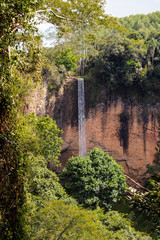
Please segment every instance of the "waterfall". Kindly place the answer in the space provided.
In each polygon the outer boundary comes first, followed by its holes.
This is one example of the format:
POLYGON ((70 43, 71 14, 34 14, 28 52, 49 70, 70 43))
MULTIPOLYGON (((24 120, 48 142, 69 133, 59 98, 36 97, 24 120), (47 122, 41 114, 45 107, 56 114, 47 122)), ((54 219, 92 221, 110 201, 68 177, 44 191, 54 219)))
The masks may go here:
POLYGON ((78 78, 78 125, 79 141, 79 155, 82 155, 80 156, 85 157, 86 155, 86 145, 85 128, 85 104, 84 87, 84 79, 82 78, 78 78))

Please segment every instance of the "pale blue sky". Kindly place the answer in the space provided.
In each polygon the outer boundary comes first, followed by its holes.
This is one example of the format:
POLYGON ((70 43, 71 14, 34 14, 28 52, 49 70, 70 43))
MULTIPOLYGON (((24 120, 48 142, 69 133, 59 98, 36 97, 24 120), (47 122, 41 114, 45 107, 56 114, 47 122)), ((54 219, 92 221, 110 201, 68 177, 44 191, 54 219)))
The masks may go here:
POLYGON ((160 11, 160 0, 106 0, 107 4, 106 5, 106 13, 115 17, 121 17, 138 14, 146 14, 151 13, 156 11, 160 11))

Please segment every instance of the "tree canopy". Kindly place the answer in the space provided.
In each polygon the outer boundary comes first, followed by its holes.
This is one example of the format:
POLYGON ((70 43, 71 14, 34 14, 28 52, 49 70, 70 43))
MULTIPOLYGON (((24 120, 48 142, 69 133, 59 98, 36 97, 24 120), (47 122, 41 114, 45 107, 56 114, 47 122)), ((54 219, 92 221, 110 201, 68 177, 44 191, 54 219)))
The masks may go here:
POLYGON ((125 191, 126 185, 125 178, 123 174, 123 170, 121 166, 116 163, 113 158, 108 155, 108 153, 104 153, 101 149, 94 148, 86 157, 82 158, 81 156, 77 157, 73 157, 69 159, 66 166, 59 175, 63 185, 67 192, 69 192, 74 198, 78 200, 79 203, 89 207, 94 207, 99 206, 103 207, 107 209, 111 209, 113 204, 118 200, 118 196, 125 191))
MULTIPOLYGON (((47 116, 42 118, 34 115, 26 115, 25 110, 27 97, 30 90, 35 87, 37 82, 43 77, 47 78, 50 91, 55 90, 63 83, 67 70, 74 70, 78 63, 78 55, 86 72, 90 74, 94 72, 96 77, 100 76, 103 84, 107 82, 112 87, 121 85, 128 86, 136 86, 132 83, 137 83, 137 76, 139 85, 143 87, 152 87, 153 92, 158 88, 159 66, 159 24, 157 19, 158 13, 149 17, 152 28, 146 35, 144 31, 136 32, 141 29, 139 17, 132 27, 124 21, 120 20, 122 26, 117 19, 104 15, 104 0, 65 0, 1 0, 0 5, 0 128, 0 233, 2 240, 37 239, 64 239, 69 237, 79 239, 119 239, 126 239, 135 237, 139 239, 151 239, 136 232, 126 220, 116 213, 110 213, 106 215, 101 212, 95 212, 78 208, 76 201, 69 197, 59 182, 59 178, 47 168, 48 162, 53 160, 56 164, 61 150, 60 146, 61 140, 60 136, 61 132, 57 127, 55 122, 47 116), (37 31, 36 24, 42 21, 46 21, 55 25, 57 29, 59 38, 63 38, 60 44, 56 46, 54 54, 50 54, 53 49, 45 50, 46 56, 43 54, 41 37, 37 31), (121 228, 114 222, 118 219, 121 228), (111 27, 112 30, 105 29, 111 27), (117 64, 120 60, 121 65, 117 64)), ((95 207, 98 205, 109 210, 117 200, 119 194, 123 193, 126 186, 122 168, 107 154, 95 148, 86 158, 77 157, 70 159, 67 166, 61 174, 62 180, 67 179, 64 185, 71 195, 78 199, 85 206, 95 207)), ((141 28, 146 27, 147 19, 141 28)))

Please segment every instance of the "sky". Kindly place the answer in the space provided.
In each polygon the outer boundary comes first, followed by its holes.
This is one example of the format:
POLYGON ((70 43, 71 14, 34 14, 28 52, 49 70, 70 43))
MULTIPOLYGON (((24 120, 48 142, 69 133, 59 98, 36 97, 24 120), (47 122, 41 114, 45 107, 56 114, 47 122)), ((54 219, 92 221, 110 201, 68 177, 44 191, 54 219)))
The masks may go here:
POLYGON ((160 11, 160 0, 106 0, 107 3, 105 8, 106 14, 108 14, 115 17, 123 17, 131 15, 140 14, 146 14, 151 13, 156 11, 160 11))

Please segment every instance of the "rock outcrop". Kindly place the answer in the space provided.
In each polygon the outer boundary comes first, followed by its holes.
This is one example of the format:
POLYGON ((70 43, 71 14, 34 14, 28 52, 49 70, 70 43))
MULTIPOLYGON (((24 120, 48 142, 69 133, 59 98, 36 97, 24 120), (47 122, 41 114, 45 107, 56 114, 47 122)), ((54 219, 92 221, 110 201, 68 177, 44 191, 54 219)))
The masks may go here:
MULTIPOLYGON (((137 103, 128 98, 124 100, 120 97, 113 98, 105 96, 105 101, 95 101, 94 106, 90 106, 90 95, 91 93, 87 86, 87 80, 86 83, 86 132, 87 152, 89 152, 93 147, 98 147, 107 152, 124 168, 126 174, 140 183, 143 183, 143 179, 145 178, 146 166, 148 164, 153 164, 155 160, 155 148, 160 136, 160 134, 158 130, 160 126, 160 105, 152 106, 141 102, 137 103)), ((62 137, 64 143, 62 147, 62 153, 60 159, 63 168, 64 167, 69 157, 78 155, 78 118, 77 95, 77 83, 76 79, 68 79, 68 80, 56 95, 52 94, 48 96, 46 84, 44 86, 42 96, 37 89, 36 97, 36 101, 32 99, 32 103, 29 108, 29 111, 33 111, 40 116, 47 114, 51 117, 56 120, 58 127, 64 131, 62 137)))
POLYGON ((43 83, 38 83, 36 88, 31 91, 30 94, 26 100, 27 103, 25 107, 25 112, 29 113, 32 112, 39 116, 45 116, 47 111, 47 102, 48 90, 48 86, 46 81, 43 81, 43 83))
MULTIPOLYGON (((158 104, 154 107, 143 103, 136 103, 127 98, 124 102, 120 97, 112 99, 107 97, 104 102, 97 103, 94 107, 89 108, 89 102, 85 103, 87 108, 86 113, 86 131, 87 149, 88 153, 93 147, 98 147, 107 152, 124 168, 126 174, 141 183, 143 183, 143 179, 145 179, 144 173, 146 172, 146 164, 153 164, 155 160, 155 148, 160 136, 160 133, 158 132, 160 119, 160 108, 158 104)), ((60 160, 62 164, 62 167, 64 167, 69 157, 78 155, 78 128, 77 113, 78 115, 77 106, 77 84, 76 80, 74 80, 65 85, 63 93, 56 99, 54 111, 49 115, 56 119, 58 126, 64 131, 62 136, 64 143, 62 147, 62 154, 60 160)), ((87 95, 91 92, 86 91, 86 99, 89 101, 89 97, 87 95)))

